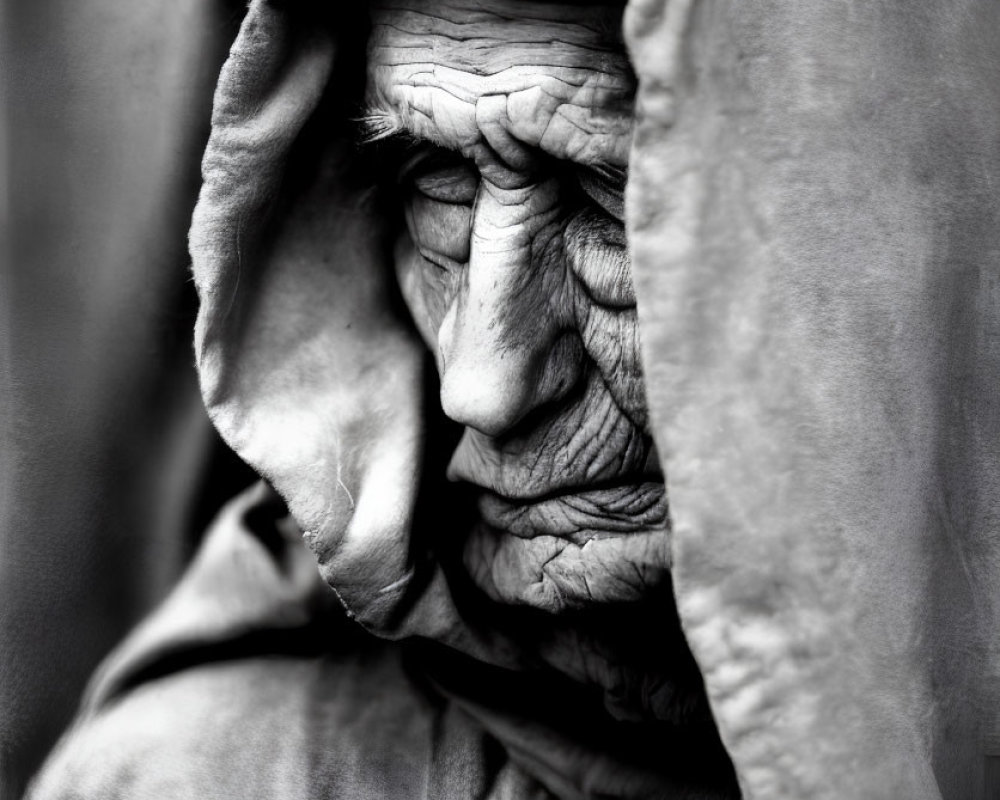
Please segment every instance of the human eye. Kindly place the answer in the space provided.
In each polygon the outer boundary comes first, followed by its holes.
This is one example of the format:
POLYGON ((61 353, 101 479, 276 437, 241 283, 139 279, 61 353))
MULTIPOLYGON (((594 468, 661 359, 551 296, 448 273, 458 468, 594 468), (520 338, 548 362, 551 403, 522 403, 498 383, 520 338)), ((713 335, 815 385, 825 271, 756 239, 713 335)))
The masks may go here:
POLYGON ((586 197, 610 216, 619 222, 624 223, 624 191, 627 174, 624 169, 600 166, 582 167, 577 172, 577 182, 586 197))
POLYGON ((439 202, 471 206, 475 198, 479 183, 478 173, 468 163, 443 164, 420 171, 411 178, 413 188, 430 199, 439 202))
POLYGON ((573 170, 575 208, 564 232, 564 240, 568 262, 580 285, 593 302, 610 309, 622 309, 635 308, 635 299, 624 227, 624 189, 627 176, 625 170, 602 166, 574 165, 573 170))
POLYGON ((570 268, 582 287, 593 302, 610 309, 626 309, 635 307, 635 297, 627 245, 622 224, 597 210, 587 209, 575 215, 564 231, 565 251, 570 268))
POLYGON ((442 268, 451 269, 468 262, 472 208, 481 180, 475 166, 458 154, 438 148, 427 148, 408 161, 400 170, 399 181, 406 199, 406 216, 410 233, 419 252, 428 260, 442 268))

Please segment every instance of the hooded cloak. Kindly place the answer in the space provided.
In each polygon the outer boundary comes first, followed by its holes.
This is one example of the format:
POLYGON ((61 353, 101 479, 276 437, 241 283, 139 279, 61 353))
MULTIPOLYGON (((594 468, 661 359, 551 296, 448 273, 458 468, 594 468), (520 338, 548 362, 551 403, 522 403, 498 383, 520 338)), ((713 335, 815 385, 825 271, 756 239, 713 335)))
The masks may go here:
MULTIPOLYGON (((997 371, 1000 366, 1000 135, 1000 8, 986 2, 952 2, 916 9, 897 0, 883 4, 632 0, 624 32, 639 84, 626 210, 652 428, 666 476, 672 526, 668 541, 673 594, 649 598, 640 634, 686 664, 675 614, 693 653, 719 735, 746 798, 986 798, 1000 737, 994 717, 1000 571, 997 371)), ((372 709, 420 707, 411 716, 456 741, 482 787, 440 788, 431 797, 554 791, 561 796, 647 796, 687 790, 683 774, 656 772, 654 760, 695 759, 674 736, 647 739, 657 758, 641 755, 624 771, 601 761, 602 740, 549 759, 514 677, 537 666, 505 628, 469 605, 421 516, 420 500, 435 447, 433 402, 426 402, 427 357, 395 295, 384 218, 355 167, 346 102, 361 79, 349 13, 314 4, 255 0, 220 80, 190 247, 201 304, 195 347, 206 406, 224 438, 282 496, 347 614, 381 639, 406 639, 402 646, 360 644, 389 654, 435 647, 437 663, 470 658, 427 678, 450 704, 429 711, 406 690, 367 697, 372 709), (478 685, 463 685, 460 675, 472 662, 500 670, 478 685), (490 755, 483 729, 502 743, 514 766, 490 755)), ((250 577, 222 593, 243 508, 222 523, 211 546, 173 600, 106 668, 90 700, 91 715, 168 662, 238 638, 249 651, 297 653, 333 636, 316 621, 336 617, 327 592, 292 565, 290 537, 241 557, 250 577), (199 604, 206 595, 227 597, 210 621, 199 604)), ((294 783, 339 769, 333 754, 325 762, 276 759, 294 783)), ((706 734, 700 741, 719 780, 694 796, 728 796, 728 766, 706 734)), ((395 655, 379 655, 391 685, 407 685, 395 655)), ((439 773, 444 752, 401 756, 439 773)), ((353 652, 353 634, 339 633, 340 652, 353 652)))

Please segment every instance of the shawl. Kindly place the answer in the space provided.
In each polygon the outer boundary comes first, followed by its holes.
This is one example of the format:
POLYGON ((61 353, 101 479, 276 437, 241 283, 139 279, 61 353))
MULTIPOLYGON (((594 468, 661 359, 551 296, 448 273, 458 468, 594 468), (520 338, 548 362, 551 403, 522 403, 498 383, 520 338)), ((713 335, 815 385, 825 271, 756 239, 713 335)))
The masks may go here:
MULTIPOLYGON (((745 798, 984 798, 1000 757, 996 707, 1000 570, 997 378, 1000 370, 1000 94, 1000 6, 967 0, 930 4, 631 0, 625 15, 625 39, 639 82, 626 211, 652 426, 670 494, 672 600, 643 632, 651 640, 670 635, 673 604, 702 679, 712 716, 745 798)), ((379 208, 354 170, 345 98, 359 80, 348 12, 307 3, 255 0, 220 80, 190 245, 201 303, 195 346, 205 403, 223 438, 281 494, 348 615, 381 638, 434 641, 458 653, 515 671, 527 666, 505 638, 471 622, 432 549, 413 532, 420 513, 418 476, 433 453, 433 403, 425 400, 426 355, 395 299, 379 208)))

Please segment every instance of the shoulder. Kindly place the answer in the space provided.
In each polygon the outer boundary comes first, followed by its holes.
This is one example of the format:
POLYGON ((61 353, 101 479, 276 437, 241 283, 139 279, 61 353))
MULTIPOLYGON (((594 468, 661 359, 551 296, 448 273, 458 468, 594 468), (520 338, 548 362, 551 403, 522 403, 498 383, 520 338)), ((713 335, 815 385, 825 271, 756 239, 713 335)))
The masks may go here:
POLYGON ((280 503, 260 486, 237 499, 221 514, 183 580, 166 602, 109 657, 94 678, 78 720, 58 746, 28 793, 32 800, 62 798, 245 798, 368 797, 372 779, 401 786, 418 784, 442 716, 448 713, 439 700, 409 679, 396 645, 373 638, 344 617, 332 592, 322 582, 297 532, 285 523, 280 503))

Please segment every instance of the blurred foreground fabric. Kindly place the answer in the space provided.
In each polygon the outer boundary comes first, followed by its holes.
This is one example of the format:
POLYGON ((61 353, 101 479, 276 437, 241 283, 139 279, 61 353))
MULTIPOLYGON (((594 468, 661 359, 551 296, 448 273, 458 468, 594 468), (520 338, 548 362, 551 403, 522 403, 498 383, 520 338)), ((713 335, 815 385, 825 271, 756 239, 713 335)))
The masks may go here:
POLYGON ((75 710, 83 684, 99 659, 169 587, 190 551, 192 535, 217 501, 199 489, 217 446, 199 400, 189 345, 195 299, 187 275, 186 232, 198 185, 198 162, 207 132, 211 93, 223 55, 242 11, 238 3, 89 0, 24 2, 0 2, 2 104, 0 108, 0 431, 0 797, 14 799, 75 710))

